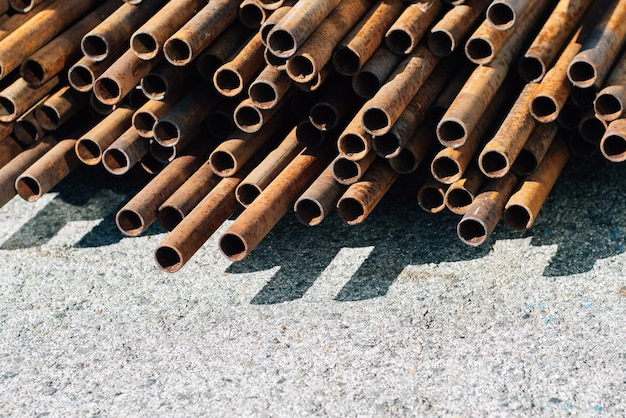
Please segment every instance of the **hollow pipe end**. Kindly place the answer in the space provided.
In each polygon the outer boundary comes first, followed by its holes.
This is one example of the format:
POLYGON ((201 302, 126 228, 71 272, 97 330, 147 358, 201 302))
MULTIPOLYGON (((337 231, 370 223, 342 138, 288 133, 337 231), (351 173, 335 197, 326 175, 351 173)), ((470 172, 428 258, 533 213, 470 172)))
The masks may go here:
POLYGON ((250 250, 248 244, 243 237, 238 234, 231 232, 227 232, 219 238, 218 246, 220 250, 229 260, 234 261, 241 261, 248 255, 250 250))
POLYGON ((482 245, 486 240, 488 236, 488 230, 483 220, 469 216, 464 216, 457 225, 457 235, 462 242, 468 245, 476 247, 482 245))
POLYGON ((42 188, 40 181, 35 177, 27 173, 21 175, 16 179, 15 184, 15 188, 18 195, 23 199, 27 201, 32 202, 37 200, 45 193, 42 188))
POLYGON ((305 197, 301 197, 294 203, 294 210, 297 220, 303 224, 309 226, 316 226, 320 224, 326 216, 324 209, 320 202, 312 198, 305 197))
POLYGON ((182 253, 175 247, 161 244, 161 245, 157 247, 154 254, 156 263, 162 271, 173 273, 178 271, 185 265, 187 260, 185 260, 182 253))
POLYGON ((143 217, 139 212, 127 208, 123 208, 116 213, 115 219, 116 225, 121 232, 126 235, 131 237, 140 235, 144 231, 146 227, 145 221, 143 217))

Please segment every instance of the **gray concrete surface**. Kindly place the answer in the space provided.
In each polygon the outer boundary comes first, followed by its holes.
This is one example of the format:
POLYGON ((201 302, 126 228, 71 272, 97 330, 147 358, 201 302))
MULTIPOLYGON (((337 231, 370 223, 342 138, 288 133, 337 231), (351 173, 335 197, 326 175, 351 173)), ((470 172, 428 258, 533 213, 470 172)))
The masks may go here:
POLYGON ((454 235, 455 217, 425 215, 396 188, 362 227, 345 227, 334 216, 320 228, 306 229, 288 215, 248 259, 234 265, 217 253, 215 236, 180 273, 170 275, 157 270, 151 255, 163 234, 157 227, 141 238, 121 238, 111 219, 136 186, 97 177, 89 181, 90 171, 78 171, 35 204, 15 199, 0 210, 0 416, 278 416, 485 416, 626 416, 626 165, 588 164, 571 169, 559 182, 534 228, 526 234, 514 234, 500 227, 484 249, 463 247, 454 235))

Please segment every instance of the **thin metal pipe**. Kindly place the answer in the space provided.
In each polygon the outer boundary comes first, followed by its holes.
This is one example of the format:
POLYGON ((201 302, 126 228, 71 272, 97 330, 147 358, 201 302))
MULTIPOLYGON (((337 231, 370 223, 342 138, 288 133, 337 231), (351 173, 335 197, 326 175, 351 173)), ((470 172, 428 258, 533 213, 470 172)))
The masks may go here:
POLYGON ((599 144, 607 129, 607 122, 597 117, 591 108, 583 116, 578 125, 578 133, 583 140, 592 144, 599 144))
POLYGON ((435 56, 442 57, 451 55, 467 36, 469 32, 476 24, 491 0, 477 0, 459 5, 446 12, 443 16, 430 30, 427 40, 428 46, 435 56))
POLYGON ((178 68, 171 65, 166 61, 162 61, 149 72, 141 78, 140 85, 144 95, 149 99, 162 101, 169 97, 174 91, 188 88, 187 84, 191 84, 195 78, 191 67, 178 68))
POLYGON ((401 174, 406 174, 413 173, 428 157, 435 145, 438 145, 435 134, 428 125, 422 124, 412 135, 398 154, 388 160, 391 168, 401 174))
POLYGON ((356 94, 365 99, 369 99, 373 97, 395 69, 401 58, 382 45, 373 54, 363 65, 359 65, 360 69, 352 78, 352 87, 356 94))
POLYGON ((136 165, 149 150, 149 141, 139 136, 132 126, 123 133, 109 146, 105 149, 102 155, 102 163, 105 169, 112 174, 117 175, 122 175, 127 173, 132 167, 136 165))
POLYGON ((445 193, 444 200, 446 207, 453 213, 459 215, 464 215, 471 205, 478 194, 485 180, 485 176, 481 173, 479 169, 475 167, 472 167, 465 172, 463 177, 450 185, 445 193))
POLYGON ((51 131, 58 129, 62 125, 84 108, 88 101, 88 95, 74 90, 69 86, 64 86, 40 104, 35 111, 35 116, 39 124, 44 130, 51 131))
POLYGON ((522 20, 524 12, 531 8, 534 4, 533 0, 493 0, 487 9, 486 16, 486 20, 496 29, 502 31, 506 31, 512 28, 518 21, 522 20))
POLYGON ((12 136, 8 136, 0 140, 0 168, 4 167, 8 163, 14 158, 21 153, 24 149, 23 145, 12 136))
POLYGON ((622 118, 623 119, 617 119, 611 122, 608 127, 600 143, 600 149, 605 158, 612 162, 621 162, 626 161, 626 119, 622 118))
POLYGON ((212 81, 215 70, 231 58, 241 46, 251 35, 251 30, 235 22, 229 26, 196 57, 195 62, 196 69, 203 78, 208 81, 212 81))
POLYGON ((541 124, 537 125, 531 134, 517 157, 512 165, 511 170, 519 176, 526 176, 534 172, 543 159, 558 131, 558 125, 553 122, 548 124, 541 124))
POLYGON ((626 114, 626 51, 624 51, 605 84, 605 86, 598 94, 594 102, 594 108, 598 117, 608 122, 618 119, 626 114))
POLYGON ((238 15, 240 23, 249 29, 258 30, 266 19, 269 13, 257 0, 243 0, 239 8, 238 15))
POLYGON ((376 152, 370 151, 365 157, 359 160, 350 160, 339 154, 331 163, 332 173, 337 182, 344 185, 351 185, 359 181, 374 162, 376 158, 376 152))
POLYGON ((417 200, 420 207, 425 211, 433 214, 441 212, 446 208, 445 201, 445 194, 449 186, 449 185, 438 182, 437 180, 431 177, 420 187, 417 196, 417 200))
POLYGON ((122 107, 115 110, 78 139, 75 145, 75 153, 80 161, 87 165, 96 165, 100 163, 102 156, 102 152, 116 139, 131 126, 131 120, 133 113, 132 109, 122 107))
POLYGON ((283 5, 275 10, 269 15, 261 25, 259 29, 261 36, 263 44, 267 47, 267 38, 270 32, 274 27, 287 13, 291 8, 292 4, 287 5, 283 5))
POLYGON ((270 109, 276 106, 283 96, 284 97, 293 84, 291 79, 287 76, 286 72, 277 70, 274 66, 267 65, 260 73, 250 85, 248 91, 248 95, 255 106, 260 109, 270 109))
POLYGON ((119 49, 108 55, 107 58, 101 61, 94 61, 90 58, 85 56, 80 59, 68 69, 68 83, 76 90, 82 92, 88 92, 92 91, 94 81, 119 58, 124 51, 123 49, 119 49))
POLYGON ((232 57, 229 61, 221 65, 215 72, 213 76, 213 83, 218 92, 227 97, 234 97, 240 94, 248 85, 259 72, 265 64, 263 54, 264 48, 261 39, 260 33, 256 32, 249 41, 245 43, 238 53, 232 57))
POLYGON ((35 117, 35 111, 38 105, 35 105, 15 121, 13 129, 13 137, 25 147, 29 147, 40 140, 45 134, 43 129, 35 117))
POLYGON ((395 53, 403 55, 410 54, 417 46, 423 36, 437 19, 443 9, 441 0, 429 0, 427 1, 420 1, 409 5, 387 31, 385 35, 385 42, 388 48, 395 53))
POLYGON ((254 106, 254 103, 248 98, 243 100, 234 110, 234 121, 237 127, 242 131, 249 134, 252 134, 259 131, 277 115, 284 104, 290 96, 289 93, 282 98, 277 105, 269 109, 260 109, 254 106))
POLYGON ((362 122, 362 117, 365 107, 362 107, 356 114, 351 121, 339 136, 337 140, 337 145, 339 152, 347 158, 353 160, 358 160, 364 157, 369 152, 372 147, 371 145, 372 137, 364 128, 362 122))
POLYGON ((331 163, 313 182, 294 203, 294 211, 298 220, 302 223, 309 226, 316 226, 320 224, 336 206, 339 199, 348 187, 337 182, 334 177, 331 163))
POLYGON ((53 90, 60 82, 59 77, 55 76, 41 86, 34 88, 30 87, 23 78, 19 78, 14 82, 0 92, 0 122, 10 122, 14 121, 21 115, 34 105, 41 99, 53 90))

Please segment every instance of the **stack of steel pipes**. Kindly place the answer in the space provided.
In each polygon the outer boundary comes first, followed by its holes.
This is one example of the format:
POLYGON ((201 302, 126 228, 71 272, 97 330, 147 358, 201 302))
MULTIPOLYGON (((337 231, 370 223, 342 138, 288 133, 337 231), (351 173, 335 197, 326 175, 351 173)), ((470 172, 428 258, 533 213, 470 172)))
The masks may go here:
POLYGON ((154 176, 116 215, 118 230, 129 236, 139 235, 156 221, 169 233, 155 251, 157 264, 166 271, 178 271, 225 221, 244 206, 219 239, 219 248, 230 260, 241 260, 253 250, 286 213, 292 210, 303 224, 316 226, 334 209, 348 225, 363 222, 401 174, 420 185, 417 200, 424 210, 434 213, 447 209, 461 216, 457 229, 460 240, 470 245, 483 244, 501 218, 514 230, 530 229, 557 178, 569 159, 602 153, 611 162, 626 160, 626 0, 427 0, 406 2, 398 0, 107 0, 0 0, 0 191, 0 207, 16 195, 36 201, 80 164, 104 166, 113 176, 131 175, 141 168, 154 176))

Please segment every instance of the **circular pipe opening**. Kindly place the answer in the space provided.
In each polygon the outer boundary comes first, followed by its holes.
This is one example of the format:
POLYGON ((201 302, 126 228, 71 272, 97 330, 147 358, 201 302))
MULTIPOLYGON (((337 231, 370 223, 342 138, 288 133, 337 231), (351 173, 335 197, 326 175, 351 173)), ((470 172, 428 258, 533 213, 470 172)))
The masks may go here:
POLYGON ((486 228, 482 222, 478 220, 470 218, 466 218, 461 220, 457 226, 457 234, 462 241, 467 244, 473 246, 477 246, 481 244, 486 240, 487 234, 486 228))
POLYGON ((318 129, 322 131, 327 131, 332 129, 336 126, 338 122, 338 118, 337 113, 335 109, 332 105, 325 103, 319 103, 314 105, 310 111, 309 119, 312 124, 318 129))
POLYGON ((504 213, 504 222, 512 229, 516 231, 520 231, 528 229, 530 226, 531 216, 527 209, 519 205, 512 205, 506 209, 504 213))
POLYGON ((380 84, 379 80, 375 75, 371 73, 366 71, 362 71, 357 74, 353 77, 352 82, 353 89, 359 96, 363 98, 368 99, 372 98, 380 88, 380 84))
POLYGON ((464 141, 466 138, 466 132, 464 126, 460 122, 453 120, 441 120, 437 128, 437 135, 440 141, 447 144, 452 144, 464 141))
POLYGON ((216 71, 214 76, 214 80, 216 88, 224 95, 228 97, 232 97, 237 95, 242 91, 244 82, 240 74, 232 69, 225 68, 221 68, 216 71))
POLYGON ((297 141, 309 149, 313 149, 319 147, 324 141, 325 137, 324 133, 315 127, 312 123, 308 122, 303 122, 298 125, 296 129, 296 135, 297 141))
POLYGON ((161 246, 156 249, 155 254, 155 259, 157 263, 161 269, 167 272, 175 272, 180 270, 183 266, 182 257, 180 253, 175 249, 171 247, 165 246, 161 246))
POLYGON ((602 149, 603 153, 609 160, 617 162, 623 161, 626 157, 626 139, 620 136, 616 135, 608 135, 602 142, 602 149))
POLYGON ((164 53, 167 60, 171 63, 175 65, 183 65, 190 61, 192 57, 192 52, 189 45, 182 40, 174 38, 175 39, 170 38, 164 45, 164 53))
POLYGON ((406 32, 402 30, 393 30, 388 33, 386 37, 386 41, 388 48, 392 51, 397 54, 408 54, 412 49, 414 45, 412 37, 406 32))
POLYGON ((153 125, 153 131, 154 137, 158 143, 164 146, 174 146, 179 142, 181 133, 177 125, 171 121, 160 119, 153 125))
POLYGON ((362 219, 364 215, 364 207, 360 202, 353 198, 343 198, 338 202, 337 209, 338 213, 341 219, 350 224, 358 223, 362 219))
POLYGON ((358 56, 355 52, 348 48, 344 46, 338 46, 332 58, 334 67, 336 71, 343 75, 348 76, 352 76, 357 74, 361 68, 361 64, 360 60, 358 56))
POLYGON ((242 183, 237 187, 236 192, 236 197, 239 202, 245 207, 249 205, 260 195, 262 191, 257 185, 248 183, 242 183))
POLYGON ((422 187, 418 193, 418 202, 421 207, 427 212, 436 213, 441 211, 445 207, 445 203, 444 194, 440 188, 436 187, 422 187))
POLYGON ((380 135, 386 132, 390 127, 390 122, 388 117, 386 113, 383 109, 375 108, 367 108, 363 114, 363 125, 365 129, 373 135, 380 135))
POLYGON ((515 21, 516 15, 509 5, 498 3, 494 4, 490 5, 487 11, 487 18, 494 26, 500 30, 506 30, 512 27, 515 21))
POLYGON ((5 97, 0 97, 0 117, 11 117, 15 116, 16 108, 15 109, 15 104, 9 99, 5 97))
POLYGON ((211 168, 215 173, 215 174, 223 177, 228 176, 235 171, 237 166, 234 156, 227 152, 218 150, 213 152, 212 152, 209 158, 209 163, 211 168))
POLYGON ((130 210, 126 209, 122 209, 117 213, 116 218, 116 223, 120 231, 125 234, 129 236, 134 236, 138 235, 143 231, 145 227, 144 222, 142 218, 137 212, 130 210))
POLYGON ((524 81, 529 82, 536 82, 541 80, 545 74, 545 68, 542 61, 538 57, 530 56, 524 56, 520 61, 519 67, 519 71, 520 75, 524 81))
POLYGON ((353 156, 364 153, 367 151, 366 141, 360 136, 356 134, 345 134, 338 139, 338 148, 341 153, 349 156, 353 156))
POLYGON ((402 149, 397 155, 389 160, 390 165, 392 169, 399 173, 404 174, 408 174, 413 172, 417 169, 419 162, 416 158, 414 154, 406 149, 402 149))
POLYGON ((469 58, 475 62, 479 64, 486 63, 489 59, 493 57, 493 48, 491 44, 486 40, 481 38, 474 38, 469 40, 466 46, 466 51, 469 58))
POLYGON ((308 57, 301 55, 290 57, 290 59, 287 62, 287 71, 290 77, 295 80, 299 82, 305 82, 311 79, 315 72, 315 68, 313 63, 308 57))
POLYGON ((596 76, 596 72, 594 67, 589 63, 582 61, 577 61, 572 63, 571 63, 568 69, 568 74, 572 82, 580 84, 580 87, 587 87, 588 84, 592 84, 596 76))
POLYGON ((401 148, 400 144, 400 140, 395 135, 390 132, 383 135, 373 137, 372 141, 372 145, 377 154, 383 157, 388 158, 399 152, 401 148))
POLYGON ((93 84, 94 80, 93 75, 90 70, 84 67, 80 66, 75 66, 70 68, 68 72, 68 79, 72 87, 81 92, 86 92, 90 90, 93 84))
POLYGON ((104 77, 106 78, 100 78, 95 81, 94 88, 94 92, 99 100, 105 104, 115 104, 120 98, 121 92, 120 87, 116 81, 112 79, 104 77))
POLYGON ((290 33, 282 29, 273 29, 269 34, 267 40, 268 46, 273 55, 275 55, 278 57, 286 58, 290 56, 294 53, 296 49, 295 41, 290 33))
POLYGON ((260 28, 261 24, 265 19, 265 15, 262 7, 260 7, 254 3, 248 3, 241 6, 239 10, 239 20, 244 27, 251 29, 256 29, 260 28))
POLYGON ((98 61, 104 60, 108 55, 108 46, 105 40, 96 35, 88 35, 90 34, 84 36, 81 43, 81 47, 84 54, 93 60, 98 61))
POLYGON ((135 33, 132 37, 131 41, 131 45, 137 56, 143 59, 150 58, 158 52, 158 46, 156 41, 154 37, 147 33, 135 33))
POLYGON ((24 175, 19 177, 16 181, 15 186, 17 193, 25 200, 30 201, 34 201, 41 197, 42 192, 40 183, 33 177, 26 175, 24 175))
POLYGON ((473 198, 471 194, 466 190, 462 188, 456 188, 448 191, 445 197, 446 202, 446 206, 453 212, 459 214, 467 209, 473 202, 473 198))
POLYGON ((438 180, 445 183, 451 183, 450 179, 451 180, 461 175, 461 169, 456 161, 451 158, 447 157, 440 157, 432 160, 432 173, 435 177, 438 180))
POLYGON ((153 128, 155 124, 158 120, 154 115, 147 112, 138 112, 140 111, 134 113, 133 118, 133 126, 139 135, 145 138, 149 138, 153 137, 153 128))
POLYGON ((36 109, 35 113, 36 119, 44 130, 52 131, 58 128, 60 124, 60 116, 57 112, 56 109, 47 105, 43 105, 36 109))
POLYGON ((102 157, 103 164, 108 171, 113 174, 118 175, 126 173, 129 169, 130 163, 128 156, 122 151, 118 149, 110 148, 105 150, 102 157))
POLYGON ((75 150, 78 157, 84 164, 89 165, 96 165, 100 162, 102 155, 102 151, 99 145, 94 141, 90 139, 86 138, 81 138, 77 140, 75 146, 75 150))
POLYGON ((320 203, 314 200, 307 198, 302 199, 297 201, 294 208, 296 215, 297 219, 302 223, 309 226, 315 226, 320 224, 324 218, 324 212, 322 207, 320 203))
POLYGON ((277 95, 274 87, 268 84, 262 82, 258 82, 251 85, 249 91, 249 95, 254 104, 260 108, 267 109, 274 107, 277 103, 277 95))
POLYGON ((333 163, 332 169, 333 175, 338 182, 342 184, 349 185, 355 183, 359 178, 361 174, 359 167, 358 162, 349 160, 345 158, 337 158, 333 163))
POLYGON ((44 69, 40 63, 31 59, 26 59, 23 63, 20 69, 20 75, 28 84, 33 85, 38 85, 43 82, 44 76, 44 69))
POLYGON ((145 95, 149 98, 153 100, 163 100, 168 92, 168 83, 161 75, 157 74, 148 74, 142 78, 141 83, 141 88, 145 95))
POLYGON ((262 115, 260 111, 253 106, 242 106, 234 110, 234 119, 237 126, 243 131, 247 133, 253 133, 257 131, 262 127, 263 121, 262 115))
POLYGON ((439 30, 435 30, 430 33, 428 37, 427 42, 429 48, 434 55, 438 57, 444 57, 449 56, 453 52, 456 47, 454 40, 451 34, 447 31, 439 30))
POLYGON ((497 176, 501 174, 508 168, 508 162, 505 156, 497 152, 493 151, 489 151, 481 156, 480 161, 480 165, 483 171, 487 174, 491 176, 497 176))
POLYGON ((623 106, 621 102, 614 96, 610 94, 601 94, 597 96, 595 103, 595 111, 600 115, 606 118, 614 119, 621 115, 623 111, 623 106))
POLYGON ((521 176, 525 176, 530 174, 536 170, 538 162, 534 154, 528 150, 522 149, 512 165, 512 170, 517 174, 521 176))
POLYGON ((233 261, 237 261, 241 260, 246 256, 247 252, 247 248, 246 244, 242 238, 234 234, 230 233, 226 233, 221 237, 219 241, 219 245, 220 249, 224 255, 228 258, 233 261))
POLYGON ((550 97, 544 96, 536 96, 531 102, 531 110, 533 115, 541 121, 546 120, 554 120, 558 115, 558 111, 556 103, 550 97))

